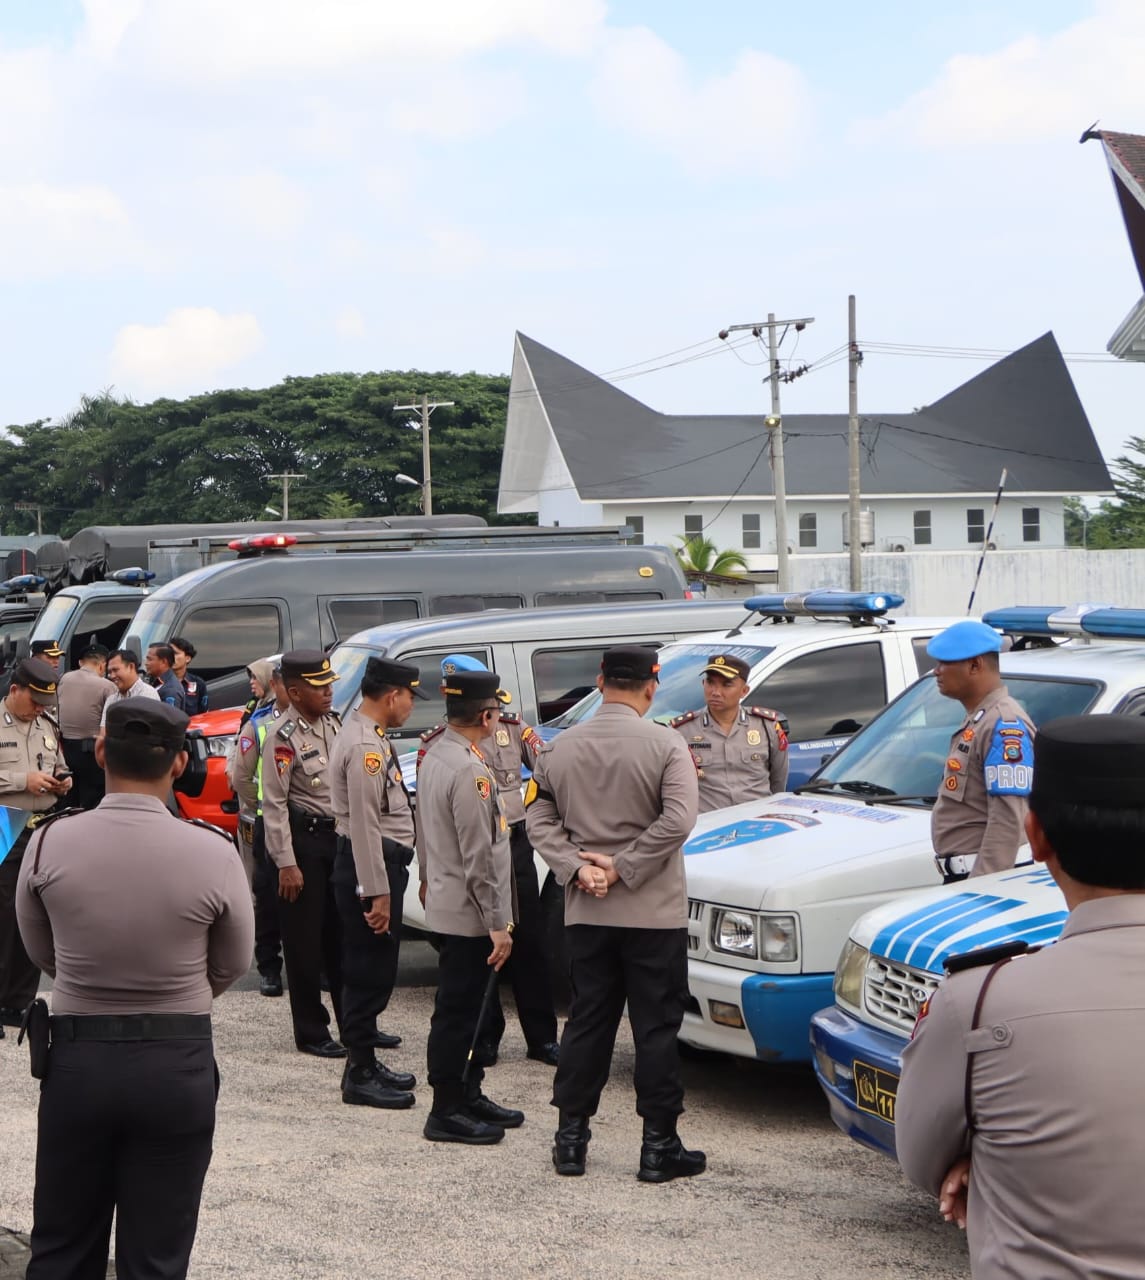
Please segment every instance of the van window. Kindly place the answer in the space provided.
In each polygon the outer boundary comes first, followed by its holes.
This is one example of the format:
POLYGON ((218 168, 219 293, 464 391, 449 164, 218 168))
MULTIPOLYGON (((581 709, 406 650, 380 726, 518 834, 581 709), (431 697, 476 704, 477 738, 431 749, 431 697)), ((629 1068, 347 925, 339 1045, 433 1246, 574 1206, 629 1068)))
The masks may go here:
POLYGON ((886 706, 886 686, 881 646, 878 641, 827 648, 800 656, 771 674, 747 696, 748 705, 760 705, 774 709, 788 720, 791 739, 797 742, 854 733, 886 706))
POLYGON ((79 656, 91 643, 100 644, 112 650, 118 647, 134 615, 139 601, 136 597, 95 599, 82 603, 74 621, 75 629, 68 647, 68 668, 73 668, 78 665, 79 656))
POLYGON ((664 599, 660 591, 586 591, 538 592, 535 597, 535 607, 550 607, 573 606, 584 604, 596 604, 638 602, 646 602, 664 599))
POLYGON ((927 652, 927 646, 933 637, 917 637, 912 639, 912 646, 919 676, 925 675, 933 669, 935 661, 927 652))
POLYGON ((278 610, 273 604, 236 604, 223 606, 209 606, 193 610, 180 624, 180 632, 196 646, 197 654, 194 663, 195 674, 208 680, 243 668, 255 659, 280 652, 283 648, 278 610))
POLYGON ((435 616, 478 612, 491 609, 519 609, 524 607, 524 600, 518 595, 449 595, 431 598, 430 613, 435 616))
MULTIPOLYGON (((596 687, 596 678, 600 672, 601 658, 608 644, 585 648, 537 650, 532 654, 531 665, 540 722, 547 722, 561 715, 596 687)), ((641 641, 650 644, 658 641, 641 641)))
POLYGON ((337 638, 344 638, 372 627, 415 619, 420 615, 416 599, 382 599, 371 597, 355 597, 327 601, 327 607, 337 638))
POLYGON ((418 666, 420 674, 419 692, 426 694, 426 699, 415 698, 411 716, 401 728, 389 730, 387 735, 396 740, 406 740, 406 746, 417 745, 416 740, 422 732, 444 722, 445 718, 444 696, 440 693, 442 659, 451 654, 458 653, 475 659, 490 668, 490 655, 487 649, 472 648, 441 650, 435 652, 415 651, 394 655, 396 660, 418 666))

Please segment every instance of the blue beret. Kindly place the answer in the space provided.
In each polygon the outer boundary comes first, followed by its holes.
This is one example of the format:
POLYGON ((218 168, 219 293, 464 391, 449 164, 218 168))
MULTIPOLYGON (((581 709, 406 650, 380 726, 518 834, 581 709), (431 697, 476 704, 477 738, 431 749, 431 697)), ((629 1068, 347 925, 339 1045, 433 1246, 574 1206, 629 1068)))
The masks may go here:
POLYGON ((926 653, 937 661, 951 662, 967 660, 988 653, 1001 652, 1002 640, 998 632, 981 621, 968 619, 953 624, 930 641, 927 646, 926 653))
POLYGON ((453 654, 445 657, 441 662, 442 678, 451 676, 459 672, 485 672, 489 669, 479 660, 463 654, 453 654))

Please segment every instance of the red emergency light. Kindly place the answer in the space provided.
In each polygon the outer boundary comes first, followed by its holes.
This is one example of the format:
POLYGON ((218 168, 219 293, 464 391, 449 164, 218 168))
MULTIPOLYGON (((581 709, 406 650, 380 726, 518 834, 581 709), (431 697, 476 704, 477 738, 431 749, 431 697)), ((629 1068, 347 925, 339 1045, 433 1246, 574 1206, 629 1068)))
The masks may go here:
POLYGON ((266 533, 233 540, 228 543, 229 549, 239 552, 257 550, 282 549, 295 545, 298 541, 297 537, 287 534, 278 534, 266 533))

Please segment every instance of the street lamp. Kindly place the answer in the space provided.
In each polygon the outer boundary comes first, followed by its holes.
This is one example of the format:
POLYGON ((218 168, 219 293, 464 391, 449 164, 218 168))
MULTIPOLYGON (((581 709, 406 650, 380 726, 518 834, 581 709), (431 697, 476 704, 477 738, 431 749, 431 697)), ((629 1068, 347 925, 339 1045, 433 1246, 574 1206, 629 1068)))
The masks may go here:
POLYGON ((398 473, 394 475, 394 480, 399 483, 418 488, 422 491, 421 502, 422 508, 424 513, 425 499, 425 486, 414 478, 404 473, 398 473))

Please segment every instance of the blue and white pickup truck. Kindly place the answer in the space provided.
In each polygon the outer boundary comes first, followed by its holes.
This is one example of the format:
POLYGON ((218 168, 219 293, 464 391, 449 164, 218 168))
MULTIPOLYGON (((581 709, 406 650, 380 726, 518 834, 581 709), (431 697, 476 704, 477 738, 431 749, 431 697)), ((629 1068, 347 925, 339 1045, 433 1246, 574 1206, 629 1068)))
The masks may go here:
MULTIPOLYGON (((1043 946, 1057 939, 1066 919, 1065 901, 1045 869, 1028 861, 1028 849, 1021 850, 1016 868, 903 898, 869 911, 853 922, 839 958, 833 984, 834 1004, 817 1012, 810 1022, 813 1063, 836 1125, 855 1140, 894 1156, 894 1111, 903 1050, 911 1034, 920 1007, 942 979, 944 961, 951 955, 1019 939, 1043 946)), ((1002 671, 1012 694, 1025 705, 1037 724, 1061 714, 1098 713, 1145 714, 1145 645, 1102 637, 1145 636, 1145 611, 1112 609, 1066 612, 1034 608, 987 613, 985 622, 1027 636, 1069 636, 1065 643, 1002 655, 1002 671)))

